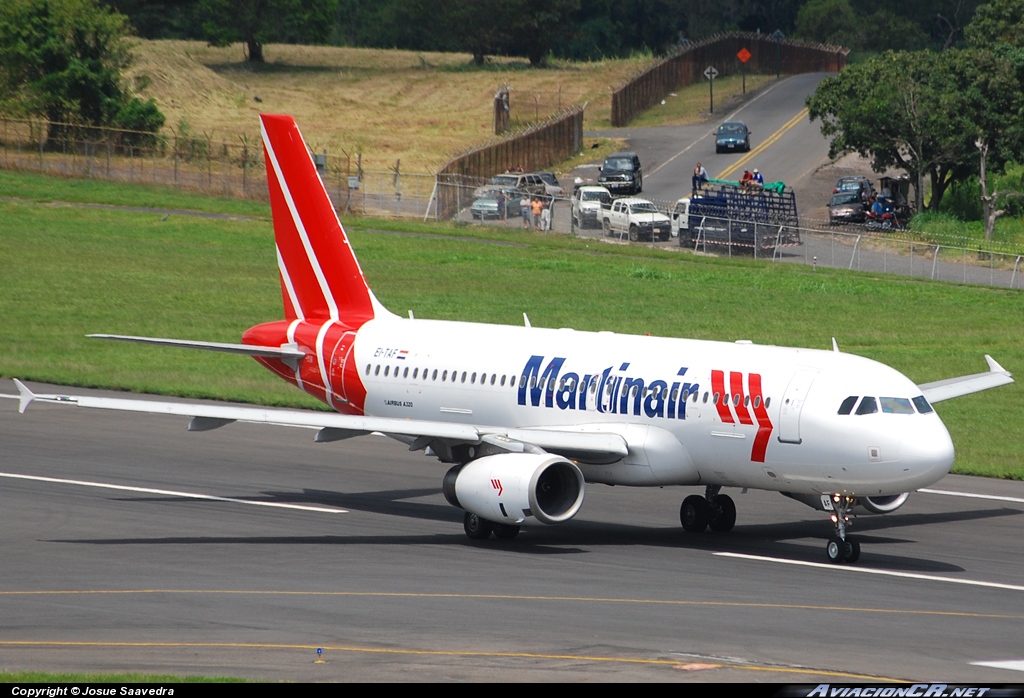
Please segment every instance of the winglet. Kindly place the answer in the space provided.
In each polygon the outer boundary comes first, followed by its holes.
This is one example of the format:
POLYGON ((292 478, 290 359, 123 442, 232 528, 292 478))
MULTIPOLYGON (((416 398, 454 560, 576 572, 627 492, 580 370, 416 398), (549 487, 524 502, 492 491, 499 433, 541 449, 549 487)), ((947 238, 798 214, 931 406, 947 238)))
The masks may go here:
POLYGON ((19 391, 20 396, 19 409, 19 413, 25 413, 30 403, 34 400, 35 396, 22 382, 17 379, 12 379, 19 391))
POLYGON ((834 352, 837 353, 841 353, 836 340, 835 337, 832 337, 832 347, 834 352))
POLYGON ((985 354, 984 357, 989 367, 990 372, 997 373, 1004 373, 1008 375, 1012 375, 1007 371, 997 362, 989 355, 985 354))

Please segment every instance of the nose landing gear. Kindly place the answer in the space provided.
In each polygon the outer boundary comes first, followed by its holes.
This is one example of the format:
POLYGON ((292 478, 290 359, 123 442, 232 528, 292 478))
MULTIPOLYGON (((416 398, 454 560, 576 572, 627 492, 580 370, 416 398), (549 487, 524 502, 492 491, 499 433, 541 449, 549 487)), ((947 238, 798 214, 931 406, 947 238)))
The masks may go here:
POLYGON ((836 493, 831 497, 833 510, 831 518, 835 528, 835 533, 829 540, 826 547, 827 560, 835 564, 848 563, 853 564, 859 559, 861 550, 859 541, 847 536, 847 527, 851 524, 849 513, 856 503, 856 499, 836 493))

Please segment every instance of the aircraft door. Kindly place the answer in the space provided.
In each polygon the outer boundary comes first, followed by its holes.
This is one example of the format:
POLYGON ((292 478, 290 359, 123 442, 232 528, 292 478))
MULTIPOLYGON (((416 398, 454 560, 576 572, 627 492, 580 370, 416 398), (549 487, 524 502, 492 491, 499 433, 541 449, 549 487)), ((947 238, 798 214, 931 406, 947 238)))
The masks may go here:
POLYGON ((784 443, 800 444, 802 440, 800 433, 800 416, 810 388, 819 371, 811 369, 799 369, 792 378, 784 393, 780 409, 778 441, 784 443))

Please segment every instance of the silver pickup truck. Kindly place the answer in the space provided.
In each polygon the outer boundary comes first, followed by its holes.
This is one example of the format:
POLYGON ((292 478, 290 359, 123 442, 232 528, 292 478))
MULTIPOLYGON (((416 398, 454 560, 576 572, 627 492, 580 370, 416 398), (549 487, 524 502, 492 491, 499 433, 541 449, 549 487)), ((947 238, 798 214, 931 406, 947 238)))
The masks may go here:
POLYGON ((666 241, 670 238, 671 223, 668 217, 660 212, 652 202, 642 199, 629 197, 615 200, 602 208, 603 226, 606 235, 619 235, 628 234, 629 241, 637 241, 641 239, 666 241))

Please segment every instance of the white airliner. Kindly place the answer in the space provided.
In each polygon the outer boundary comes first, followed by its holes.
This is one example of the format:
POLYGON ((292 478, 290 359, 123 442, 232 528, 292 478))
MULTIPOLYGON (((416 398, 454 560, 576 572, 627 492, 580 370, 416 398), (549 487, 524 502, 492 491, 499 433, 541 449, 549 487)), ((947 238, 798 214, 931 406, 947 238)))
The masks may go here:
POLYGON ((832 562, 856 562, 861 546, 846 533, 855 508, 885 514, 904 504, 910 491, 935 483, 949 471, 954 457, 953 442, 931 403, 1014 382, 1011 375, 986 355, 990 371, 918 386, 897 371, 872 360, 840 352, 833 340, 833 351, 536 328, 405 318, 387 312, 370 290, 292 117, 266 114, 261 118, 285 318, 248 329, 239 345, 114 335, 98 337, 250 355, 277 375, 332 407, 335 413, 62 395, 35 395, 19 381, 22 413, 33 400, 95 408, 190 416, 189 430, 209 430, 237 421, 318 428, 315 440, 324 443, 379 431, 452 465, 442 480, 446 500, 465 511, 464 528, 470 539, 513 538, 524 523, 556 524, 574 518, 583 503, 586 484, 703 487, 704 494, 685 497, 680 512, 682 527, 691 532, 731 530, 737 509, 722 487, 774 490, 829 513, 835 528, 826 550, 832 562))

